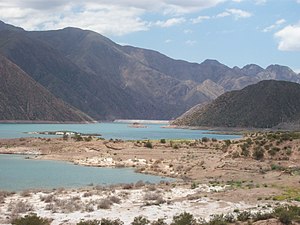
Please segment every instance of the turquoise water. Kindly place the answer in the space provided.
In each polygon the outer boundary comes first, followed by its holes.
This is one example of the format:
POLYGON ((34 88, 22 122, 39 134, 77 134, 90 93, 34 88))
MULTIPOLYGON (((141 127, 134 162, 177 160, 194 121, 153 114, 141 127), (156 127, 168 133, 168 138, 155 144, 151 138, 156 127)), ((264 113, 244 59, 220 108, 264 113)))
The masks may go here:
POLYGON ((127 168, 101 168, 80 166, 65 162, 42 160, 35 160, 25 159, 25 156, 17 155, 4 155, 0 154, 0 190, 14 191, 18 191, 35 188, 49 189, 62 187, 66 188, 83 187, 90 184, 99 185, 104 185, 124 183, 133 183, 141 180, 145 182, 156 183, 161 181, 172 180, 157 176, 135 173, 133 169, 127 168))
POLYGON ((36 135, 24 133, 25 132, 48 131, 60 131, 65 130, 74 131, 82 133, 98 133, 102 134, 102 137, 106 139, 138 140, 147 139, 158 140, 163 138, 168 139, 201 139, 202 137, 215 138, 220 140, 240 138, 242 136, 236 135, 229 135, 207 134, 207 130, 194 130, 182 129, 162 128, 163 125, 159 124, 146 124, 148 128, 132 128, 127 126, 130 124, 124 123, 95 123, 93 124, 0 124, 0 138, 9 138, 32 137, 45 137, 45 135, 36 135))

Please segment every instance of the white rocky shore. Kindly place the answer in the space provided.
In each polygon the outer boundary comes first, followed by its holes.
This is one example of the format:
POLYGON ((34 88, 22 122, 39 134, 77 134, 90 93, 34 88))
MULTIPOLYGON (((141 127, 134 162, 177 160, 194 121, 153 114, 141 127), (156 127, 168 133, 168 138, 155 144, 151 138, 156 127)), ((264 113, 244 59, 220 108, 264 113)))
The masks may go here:
POLYGON ((208 220, 212 214, 233 213, 234 209, 245 210, 255 210, 258 206, 248 204, 241 202, 237 203, 224 201, 220 200, 218 201, 208 198, 206 194, 210 192, 222 192, 226 187, 201 185, 193 189, 186 187, 172 187, 172 184, 156 186, 142 184, 141 182, 140 187, 127 185, 119 187, 91 187, 84 190, 67 190, 61 189, 50 191, 37 191, 33 192, 25 191, 21 193, 15 193, 3 198, 0 202, 0 224, 9 224, 10 219, 18 216, 22 216, 31 213, 35 213, 39 216, 52 219, 52 225, 57 225, 61 224, 68 225, 72 225, 77 223, 82 220, 89 220, 105 218, 112 219, 119 219, 128 225, 133 221, 134 217, 143 216, 152 221, 162 217, 167 223, 171 222, 174 215, 177 215, 185 211, 191 213, 197 218, 203 218, 208 220))

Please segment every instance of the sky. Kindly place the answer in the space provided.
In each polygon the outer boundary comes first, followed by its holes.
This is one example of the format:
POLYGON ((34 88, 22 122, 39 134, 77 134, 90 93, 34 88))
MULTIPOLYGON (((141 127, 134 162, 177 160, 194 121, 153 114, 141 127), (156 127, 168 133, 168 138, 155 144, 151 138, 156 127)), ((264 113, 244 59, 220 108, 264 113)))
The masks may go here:
POLYGON ((241 67, 253 63, 265 68, 269 65, 274 64, 286 65, 300 74, 300 0, 151 0, 71 0, 0 0, 0 18, 3 22, 19 26, 27 30, 48 30, 61 29, 65 27, 77 27, 97 32, 122 45, 129 45, 158 51, 172 58, 200 63, 207 59, 215 59, 230 67, 237 66, 241 67))

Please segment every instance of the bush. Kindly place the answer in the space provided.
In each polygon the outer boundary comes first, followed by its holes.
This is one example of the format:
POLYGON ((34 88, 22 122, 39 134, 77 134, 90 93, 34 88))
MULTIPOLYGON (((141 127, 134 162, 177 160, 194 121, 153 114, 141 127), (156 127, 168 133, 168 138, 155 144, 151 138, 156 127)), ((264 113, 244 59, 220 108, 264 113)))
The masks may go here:
POLYGON ((244 211, 240 213, 237 215, 237 220, 240 221, 246 221, 250 219, 251 213, 247 211, 244 211))
POLYGON ((227 147, 230 146, 231 142, 230 140, 224 140, 225 144, 227 147))
POLYGON ((173 217, 173 220, 171 224, 169 225, 196 225, 197 223, 196 219, 194 218, 192 214, 185 212, 182 213, 173 217))
POLYGON ((176 145, 173 145, 174 150, 175 149, 179 149, 179 145, 178 144, 174 144, 176 145))
POLYGON ((50 221, 47 219, 39 217, 35 214, 29 214, 31 215, 26 215, 26 216, 21 218, 15 219, 12 221, 12 225, 50 225, 50 221))
POLYGON ((83 139, 81 135, 76 133, 73 138, 74 138, 75 141, 83 141, 83 139))
POLYGON ((142 216, 137 216, 139 217, 135 217, 133 223, 132 221, 131 225, 146 225, 150 223, 150 221, 146 218, 142 216))
POLYGON ((109 199, 104 199, 100 200, 100 201, 97 206, 97 209, 110 209, 111 205, 113 204, 111 200, 109 199))
POLYGON ((118 219, 114 220, 111 220, 103 218, 102 220, 101 218, 101 225, 123 225, 124 223, 118 219))
POLYGON ((160 143, 165 144, 166 143, 166 139, 162 139, 161 138, 160 143))
POLYGON ((248 151, 249 144, 245 143, 244 144, 240 146, 242 150, 241 155, 245 156, 246 157, 250 156, 249 155, 249 149, 248 151))
POLYGON ((167 225, 167 223, 163 220, 165 219, 160 218, 155 221, 151 222, 151 225, 167 225))
POLYGON ((8 210, 14 213, 25 213, 33 210, 33 206, 29 203, 27 201, 23 202, 25 201, 18 201, 16 202, 10 202, 10 204, 8 206, 8 210))
POLYGON ((86 137, 84 137, 84 139, 87 143, 88 142, 92 141, 92 137, 90 136, 86 137))
POLYGON ((287 225, 292 223, 293 221, 300 222, 300 207, 294 206, 283 206, 276 208, 274 211, 275 216, 278 217, 278 218, 282 223, 287 225))
POLYGON ((252 156, 257 160, 260 160, 264 158, 264 149, 260 148, 262 147, 258 147, 256 148, 255 148, 252 156))
POLYGON ((202 142, 208 142, 209 140, 210 139, 206 137, 202 137, 202 142))
POLYGON ((96 220, 90 220, 86 221, 82 221, 76 224, 77 225, 99 225, 102 223, 100 221, 96 220))
POLYGON ((148 140, 144 145, 145 147, 150 148, 152 149, 153 147, 152 143, 148 140))
MULTIPOLYGON (((219 215, 214 215, 212 219, 206 224, 210 225, 227 225, 228 223, 227 219, 225 218, 223 214, 219 215)), ((233 218, 229 217, 231 218, 227 218, 230 220, 232 219, 233 221, 233 218)))
POLYGON ((94 220, 82 221, 76 224, 79 225, 123 225, 124 223, 118 219, 114 220, 107 219, 103 218, 103 219, 100 220, 102 221, 96 220, 94 220))

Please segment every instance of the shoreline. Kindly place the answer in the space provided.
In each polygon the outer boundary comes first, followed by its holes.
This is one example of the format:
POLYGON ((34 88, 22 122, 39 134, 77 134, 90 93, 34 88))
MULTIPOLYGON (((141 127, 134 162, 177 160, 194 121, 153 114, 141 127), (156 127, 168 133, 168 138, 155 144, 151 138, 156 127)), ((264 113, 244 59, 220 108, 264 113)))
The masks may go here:
POLYGON ((21 201, 33 205, 32 211, 40 216, 53 219, 52 225, 65 224, 74 225, 82 219, 119 218, 129 225, 135 216, 143 215, 150 220, 154 220, 161 216, 169 223, 174 216, 185 211, 190 212, 198 218, 203 217, 208 218, 211 212, 224 213, 232 213, 236 210, 261 210, 275 207, 278 204, 289 204, 300 205, 300 197, 299 178, 300 170, 297 166, 300 161, 300 139, 298 134, 292 134, 288 137, 284 136, 277 136, 273 133, 269 134, 256 133, 250 134, 242 139, 226 141, 207 139, 203 140, 166 140, 164 144, 159 141, 150 141, 151 145, 144 141, 100 140, 93 137, 91 141, 76 141, 72 139, 55 138, 51 139, 43 138, 21 138, 0 140, 0 152, 8 154, 19 153, 37 155, 33 160, 55 160, 81 164, 86 166, 119 167, 129 167, 134 168, 136 172, 152 174, 158 176, 179 178, 180 180, 173 183, 164 183, 153 185, 128 184, 123 186, 105 187, 96 186, 81 188, 58 190, 51 190, 39 192, 25 191, 4 198, 4 203, 0 203, 0 210, 5 217, 0 217, 0 223, 11 217, 12 211, 8 211, 10 202, 16 205, 21 201), (121 203, 113 203, 109 209, 97 208, 101 200, 115 195, 121 199, 121 203), (255 159, 254 153, 258 146, 272 150, 272 145, 277 152, 264 151, 264 159, 255 159), (68 211, 62 203, 71 202, 79 206, 68 211), (56 196, 48 203, 42 202, 42 196, 56 196), (247 157, 242 155, 243 147, 246 143, 249 152, 247 157), (216 191, 207 192, 205 188, 221 188, 216 191), (146 200, 151 195, 156 200, 146 200), (155 202, 161 199, 165 201, 155 202), (123 193, 127 193, 125 198, 123 193))

